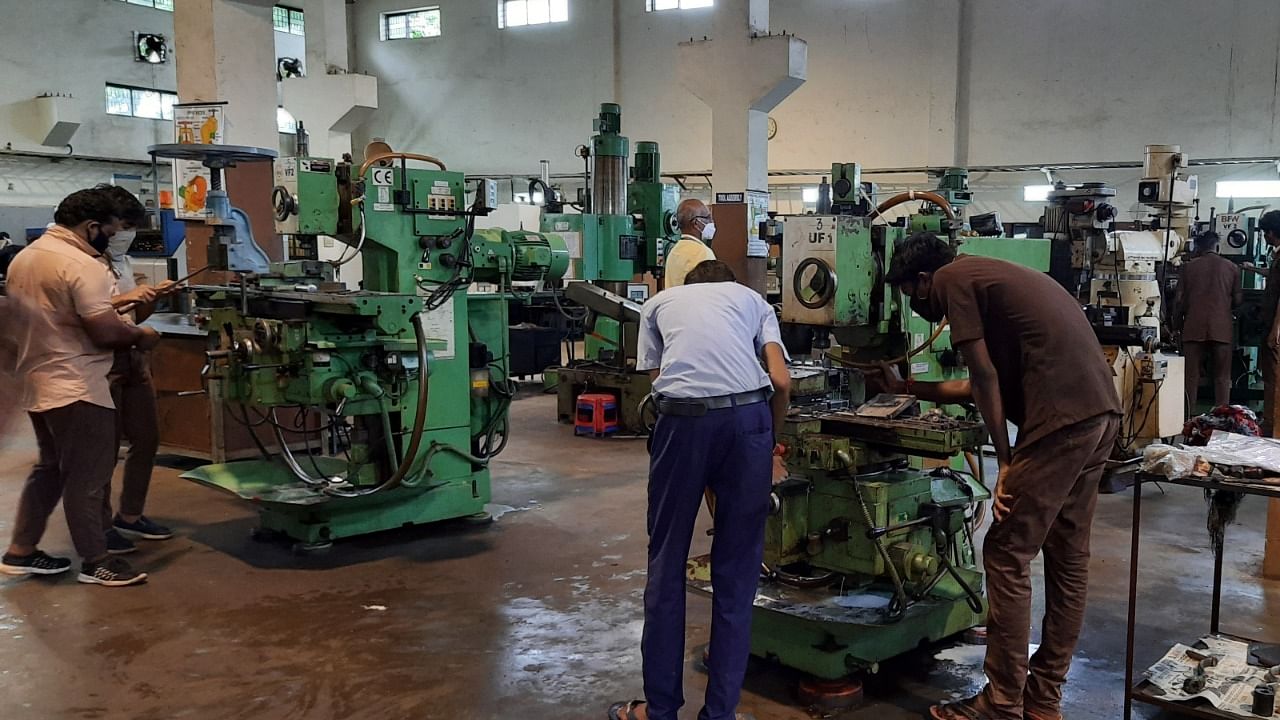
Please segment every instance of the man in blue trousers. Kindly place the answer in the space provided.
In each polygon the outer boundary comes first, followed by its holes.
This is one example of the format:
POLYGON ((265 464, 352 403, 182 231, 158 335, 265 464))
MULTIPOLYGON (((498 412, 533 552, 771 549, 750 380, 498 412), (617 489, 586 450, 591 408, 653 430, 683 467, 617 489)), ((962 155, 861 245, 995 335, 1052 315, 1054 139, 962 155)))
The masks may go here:
POLYGON ((685 637, 685 567, 696 519, 706 490, 714 493, 714 532, 711 555, 713 617, 708 660, 708 687, 699 720, 734 720, 749 653, 751 614, 759 576, 776 444, 774 430, 784 419, 789 400, 789 374, 775 313, 759 294, 735 282, 733 271, 722 262, 707 259, 688 273, 684 286, 666 289, 645 304, 641 316, 637 368, 650 371, 659 414, 652 440, 647 526, 650 537, 642 646, 645 700, 616 704, 608 710, 611 720, 673 720, 684 703, 683 684, 685 637))

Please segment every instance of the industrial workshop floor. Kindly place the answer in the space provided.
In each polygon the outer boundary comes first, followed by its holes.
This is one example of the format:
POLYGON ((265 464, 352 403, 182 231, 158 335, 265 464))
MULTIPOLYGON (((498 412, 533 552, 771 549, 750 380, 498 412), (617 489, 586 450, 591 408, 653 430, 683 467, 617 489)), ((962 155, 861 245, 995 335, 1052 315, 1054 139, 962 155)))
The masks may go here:
MULTIPOLYGON (((149 512, 179 531, 170 542, 145 544, 131 560, 154 574, 146 586, 114 590, 77 584, 73 578, 0 581, 0 719, 156 719, 498 718, 526 720, 599 719, 611 701, 637 696, 645 547, 645 449, 642 441, 581 439, 553 421, 554 397, 533 395, 514 404, 516 435, 496 466, 494 495, 501 517, 489 527, 454 523, 340 543, 327 556, 306 558, 249 539, 255 513, 232 498, 180 480, 176 469, 158 467, 149 512)), ((1203 499, 1191 490, 1149 495, 1139 657, 1154 662, 1181 627, 1199 630, 1207 625, 1210 565, 1203 499)), ((1102 497, 1095 531, 1092 593, 1087 624, 1067 691, 1065 714, 1070 720, 1120 717, 1130 503, 1128 496, 1102 497)), ((979 684, 981 648, 961 647, 926 651, 884 669, 869 689, 867 706, 847 717, 886 720, 919 717, 930 702, 970 692, 979 684)), ((1280 601, 1280 587, 1253 580, 1261 554, 1264 507, 1251 501, 1232 530, 1226 583, 1228 630, 1280 639, 1280 601)), ((742 707, 761 720, 808 717, 792 698, 794 674, 756 662, 748 673, 742 707)), ((0 539, 7 540, 19 487, 33 456, 33 440, 23 434, 0 453, 0 539)), ((689 657, 707 639, 709 604, 690 599, 689 657)), ((687 661, 688 718, 695 717, 705 678, 687 661)), ((67 554, 69 540, 59 511, 44 548, 67 554)))

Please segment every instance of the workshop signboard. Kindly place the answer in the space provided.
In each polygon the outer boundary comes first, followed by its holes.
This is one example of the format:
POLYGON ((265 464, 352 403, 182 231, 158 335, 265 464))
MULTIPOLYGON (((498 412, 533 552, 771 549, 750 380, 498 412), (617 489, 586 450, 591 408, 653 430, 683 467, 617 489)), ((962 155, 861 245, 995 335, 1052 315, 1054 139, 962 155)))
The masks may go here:
MULTIPOLYGON (((174 142, 180 144, 222 145, 225 141, 225 102, 180 104, 174 105, 174 142)), ((179 220, 201 220, 207 215, 207 195, 210 188, 210 172, 198 161, 188 160, 174 160, 174 170, 173 174, 175 214, 179 220)))

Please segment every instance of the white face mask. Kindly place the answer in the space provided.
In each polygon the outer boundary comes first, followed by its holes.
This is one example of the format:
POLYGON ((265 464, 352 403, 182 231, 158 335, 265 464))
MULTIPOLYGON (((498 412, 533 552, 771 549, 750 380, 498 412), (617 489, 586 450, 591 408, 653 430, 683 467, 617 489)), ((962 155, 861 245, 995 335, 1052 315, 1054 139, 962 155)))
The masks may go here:
POLYGON ((709 222, 704 225, 701 234, 701 238, 705 241, 711 241, 715 235, 716 227, 714 222, 709 222))
POLYGON ((136 236, 136 231, 132 230, 120 230, 109 240, 108 249, 111 256, 117 259, 123 257, 128 251, 136 236))

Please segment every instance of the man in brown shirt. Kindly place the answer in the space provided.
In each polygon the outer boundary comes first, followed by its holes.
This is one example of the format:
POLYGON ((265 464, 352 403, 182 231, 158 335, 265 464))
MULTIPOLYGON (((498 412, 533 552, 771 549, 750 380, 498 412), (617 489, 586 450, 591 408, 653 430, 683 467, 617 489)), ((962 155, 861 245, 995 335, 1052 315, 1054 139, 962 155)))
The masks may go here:
POLYGON ((22 405, 31 419, 40 454, 21 492, 10 546, 0 559, 0 573, 54 575, 70 569, 70 560, 51 556, 38 549, 52 511, 61 499, 74 545, 83 559, 78 581, 109 586, 137 584, 147 578, 119 558, 108 555, 102 518, 104 498, 116 460, 115 411, 107 378, 116 348, 152 348, 160 337, 155 331, 122 322, 111 302, 112 277, 99 259, 120 222, 112 197, 100 190, 81 190, 65 198, 55 211, 55 225, 16 257, 7 276, 7 290, 13 301, 21 302, 27 313, 13 328, 17 370, 25 380, 22 405))
POLYGON ((930 708, 937 720, 1053 720, 1059 717, 1061 692, 1082 624, 1087 593, 1090 532, 1099 482, 1119 429, 1121 408, 1109 366, 1078 302, 1049 276, 1003 260, 957 255, 949 245, 932 234, 920 232, 897 246, 886 280, 909 297, 912 310, 931 323, 949 318, 952 345, 960 351, 969 369, 969 380, 904 384, 886 367, 887 384, 893 392, 909 391, 923 400, 944 403, 975 401, 988 429, 1000 467, 993 505, 994 521, 983 544, 989 608, 985 670, 989 685, 976 697, 930 708), (1046 599, 1040 649, 1028 659, 1029 630, 1031 623, 1031 560, 1044 550, 1046 599), (1018 426, 1017 447, 1011 447, 1006 420, 1018 426))
POLYGON ((1233 327, 1232 310, 1242 302, 1243 292, 1240 266, 1217 254, 1219 239, 1216 233, 1208 232, 1195 239, 1195 257, 1183 266, 1175 299, 1175 327, 1180 327, 1185 365, 1185 388, 1189 411, 1193 413, 1197 399, 1202 365, 1205 358, 1211 358, 1215 406, 1230 404, 1233 327))

